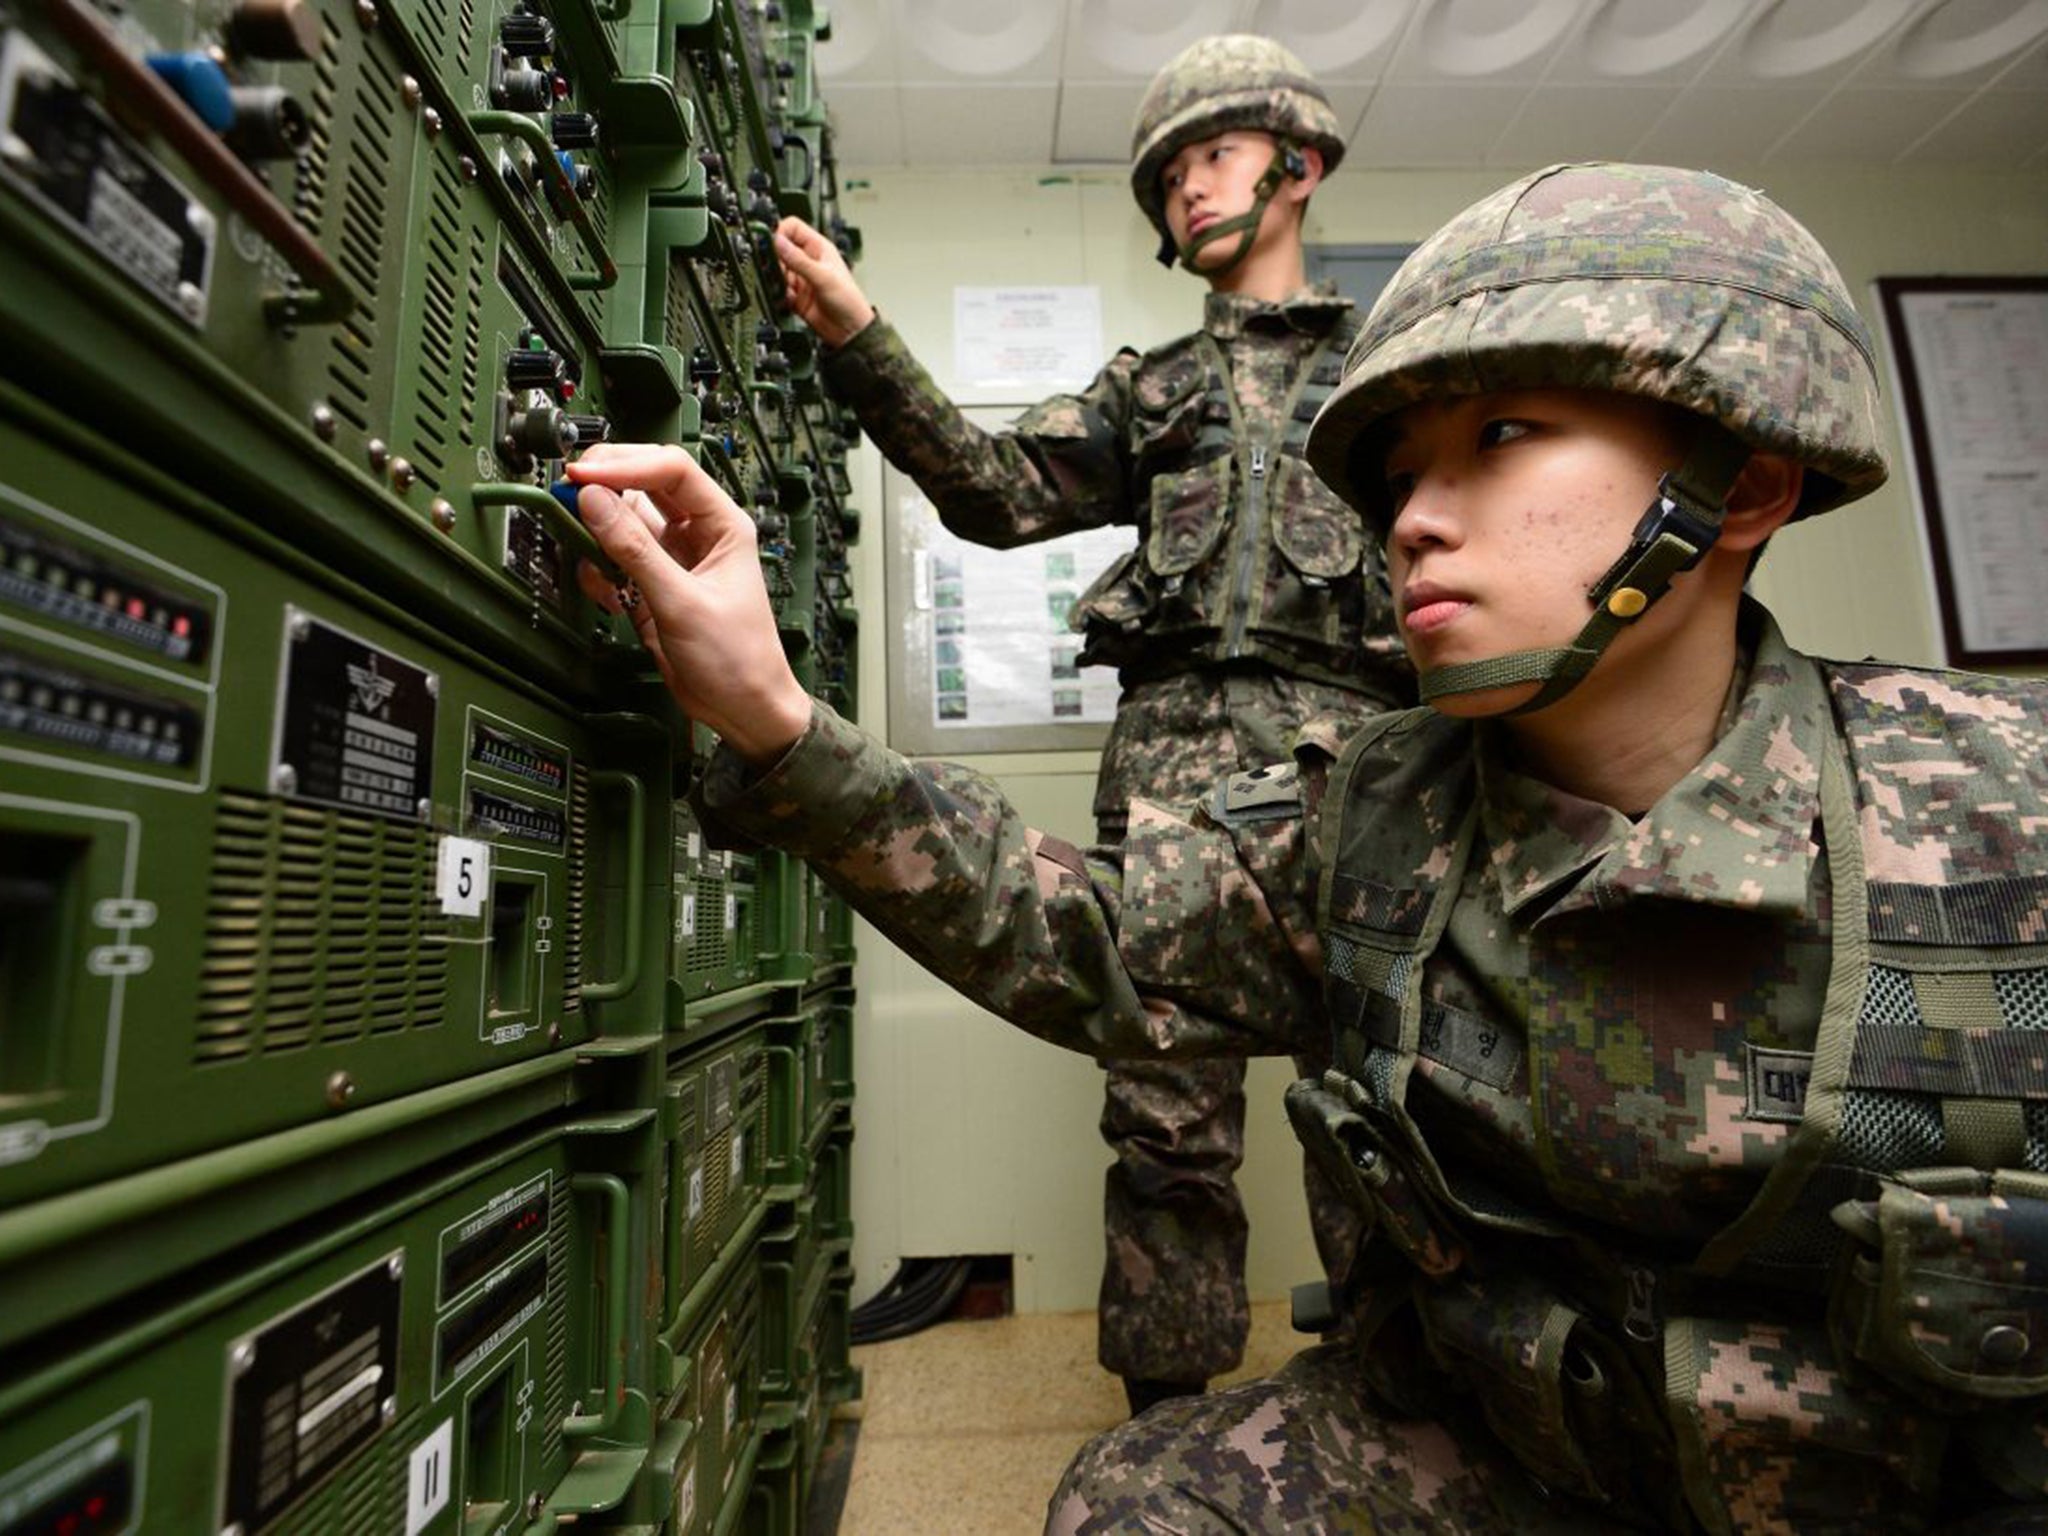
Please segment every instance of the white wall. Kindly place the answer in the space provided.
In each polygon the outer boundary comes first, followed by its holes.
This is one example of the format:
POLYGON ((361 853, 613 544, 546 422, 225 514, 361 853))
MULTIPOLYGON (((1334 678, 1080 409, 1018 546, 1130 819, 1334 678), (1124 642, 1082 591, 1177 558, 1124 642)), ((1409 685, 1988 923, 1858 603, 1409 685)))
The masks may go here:
MULTIPOLYGON (((1017 1257, 1019 1311, 1091 1308, 1100 1264, 1100 1072, 1091 1061, 1036 1042, 962 1002, 864 928, 861 943, 855 1159, 857 1301, 881 1287, 901 1256, 1009 1252, 1017 1257)), ((1102 294, 1106 347, 1156 344, 1197 324, 1202 290, 1190 275, 1163 271, 1121 174, 1030 169, 885 172, 846 184, 845 214, 864 234, 863 284, 943 384, 951 386, 953 284, 1097 284, 1102 294)), ((1874 328, 1876 276, 2040 272, 2048 261, 2048 181, 2035 174, 1719 168, 1763 189, 1807 223, 1834 255, 1874 328)), ((1797 645, 1826 654, 1939 662, 1938 626, 1894 419, 1894 483, 1846 512, 1780 535, 1755 582, 1797 645)), ((1255 1297, 1276 1297, 1317 1272, 1299 1192, 1299 1160, 1278 1101, 1292 1070, 1275 1059, 1252 1065, 1247 1164, 1239 1183, 1253 1220, 1249 1278, 1255 1297)), ((1312 243, 1414 242, 1512 173, 1339 173, 1315 197, 1308 233, 1312 243)), ((1093 759, 1069 752, 966 759, 993 776, 1032 821, 1077 842, 1089 840, 1093 759)), ((858 500, 871 522, 855 568, 862 616, 861 669, 869 728, 881 730, 891 681, 882 582, 879 463, 866 447, 855 465, 858 500)))

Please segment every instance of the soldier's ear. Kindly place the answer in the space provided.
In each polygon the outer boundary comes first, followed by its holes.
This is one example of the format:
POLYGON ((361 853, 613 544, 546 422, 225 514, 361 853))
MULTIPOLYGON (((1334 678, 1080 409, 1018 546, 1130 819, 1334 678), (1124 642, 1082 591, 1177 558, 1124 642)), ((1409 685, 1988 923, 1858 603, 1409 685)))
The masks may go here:
POLYGON ((1282 181, 1281 193, 1289 203, 1304 203, 1320 183, 1324 172, 1324 159, 1321 150, 1313 146, 1301 146, 1295 151, 1303 167, 1303 173, 1298 176, 1289 176, 1282 181))
POLYGON ((1752 455, 1732 487, 1717 548, 1745 551, 1758 547, 1796 514, 1803 487, 1804 466, 1778 454, 1758 453, 1752 455))

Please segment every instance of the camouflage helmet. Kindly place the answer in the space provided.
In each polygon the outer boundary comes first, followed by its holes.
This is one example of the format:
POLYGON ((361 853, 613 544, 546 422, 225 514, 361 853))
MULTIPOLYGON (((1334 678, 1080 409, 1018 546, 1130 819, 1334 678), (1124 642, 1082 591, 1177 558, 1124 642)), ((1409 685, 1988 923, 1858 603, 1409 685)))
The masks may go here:
POLYGON ((1257 129, 1321 151, 1325 171, 1333 170, 1345 152, 1338 121, 1325 93, 1294 53, 1267 37, 1249 34, 1228 34, 1201 39, 1182 51, 1154 77, 1139 107, 1133 127, 1131 181, 1136 201, 1163 236, 1168 233, 1159 178, 1167 164, 1184 146, 1230 130, 1257 129))
POLYGON ((1354 483, 1353 459, 1360 437, 1376 422, 1412 402, 1507 389, 1564 386, 1612 390, 1657 399, 1717 422, 1748 448, 1788 456, 1809 468, 1800 516, 1864 496, 1886 480, 1871 340, 1831 259, 1805 228, 1758 192, 1704 171, 1624 164, 1553 165, 1522 178, 1457 214, 1407 259, 1371 311, 1346 359, 1342 384, 1317 415, 1305 450, 1319 476, 1371 519, 1378 516, 1373 488, 1354 483))

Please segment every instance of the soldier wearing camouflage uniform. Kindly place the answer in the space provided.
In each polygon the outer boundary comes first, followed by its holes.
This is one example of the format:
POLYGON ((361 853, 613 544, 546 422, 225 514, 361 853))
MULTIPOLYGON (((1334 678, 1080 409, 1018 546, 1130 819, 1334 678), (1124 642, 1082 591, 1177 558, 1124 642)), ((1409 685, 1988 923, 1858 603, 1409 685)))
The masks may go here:
POLYGON ((1407 644, 1433 707, 1381 717, 1350 735, 1312 724, 1285 767, 1234 775, 1189 809, 1138 804, 1122 850, 1084 853, 1032 831, 975 775, 896 759, 802 696, 779 654, 746 520, 675 450, 599 450, 577 478, 654 492, 635 519, 615 497, 586 492, 584 516, 646 598, 635 618, 686 706, 727 737, 705 790, 723 826, 801 854, 922 963, 1034 1034, 1096 1055, 1237 1052, 1276 1033, 1327 1030, 1338 1066, 1288 1092, 1295 1128, 1371 1222, 1346 1288, 1355 1341, 1308 1350, 1273 1378, 1158 1408, 1083 1448, 1049 1507, 1051 1532, 2021 1531, 2048 1521, 2048 684, 1801 655, 1742 589, 1754 556, 1782 523, 1849 504, 1884 480, 1872 344, 1832 264, 1806 230, 1758 193, 1699 171, 1593 164, 1529 175, 1454 218, 1405 265, 1370 318, 1310 439, 1311 461, 1384 532, 1407 644))
MULTIPOLYGON (((1261 36, 1218 36, 1192 45, 1157 76, 1136 115, 1131 181, 1136 200, 1162 236, 1161 261, 1178 263, 1210 283, 1202 330, 1145 353, 1123 349, 1081 393, 1048 399, 996 436, 977 428, 943 395, 888 321, 875 317, 831 244, 794 218, 779 233, 792 304, 830 345, 823 371, 891 462, 915 479, 952 533, 1003 548, 1110 524, 1137 524, 1140 547, 1103 574, 1077 604, 1070 622, 1087 637, 1082 662, 1117 665, 1123 690, 1093 802, 1100 841, 1120 842, 1132 800, 1179 803, 1231 772, 1282 758, 1296 729, 1316 714, 1362 717, 1413 700, 1413 681, 1395 633, 1383 571, 1355 513, 1324 488, 1301 456, 1309 423, 1334 386, 1357 320, 1349 301, 1304 285, 1299 207, 1344 151, 1336 120, 1321 90, 1290 52, 1261 36)), ((1099 1359, 1124 1379, 1133 1410, 1190 1391, 1239 1363, 1248 1327, 1245 1213, 1232 1179, 1243 1157, 1243 1058, 1108 1063, 1102 1132, 1117 1156, 1107 1175, 1099 1359)), ((1309 1174, 1312 1223, 1326 1263, 1341 1262, 1356 1238, 1342 1203, 1309 1174)))

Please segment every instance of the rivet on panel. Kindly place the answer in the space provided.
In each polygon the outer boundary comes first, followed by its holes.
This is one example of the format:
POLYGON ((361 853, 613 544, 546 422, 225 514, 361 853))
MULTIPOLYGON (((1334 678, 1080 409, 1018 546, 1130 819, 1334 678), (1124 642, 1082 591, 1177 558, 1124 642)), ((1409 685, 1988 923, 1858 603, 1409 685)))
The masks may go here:
POLYGON ((329 1107, 337 1109, 345 1108, 355 1095, 356 1083, 352 1075, 345 1071, 337 1071, 329 1075, 325 1087, 325 1098, 329 1107))

